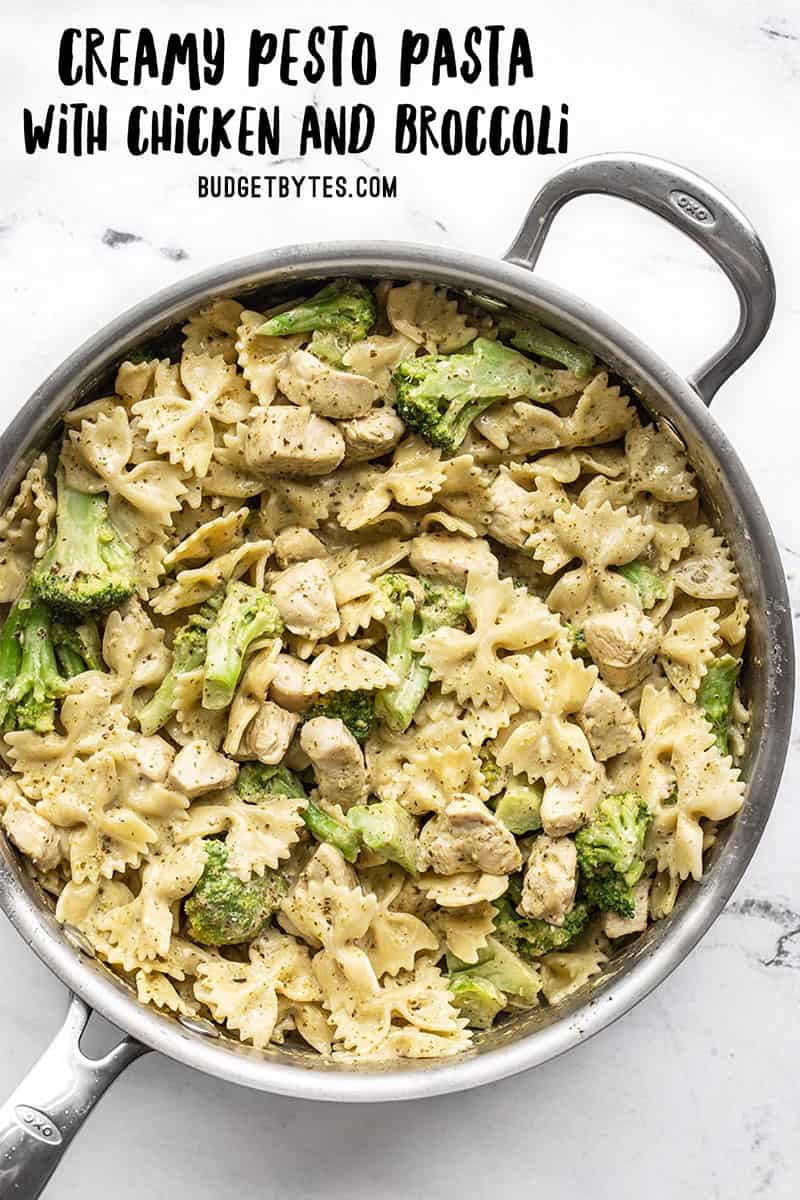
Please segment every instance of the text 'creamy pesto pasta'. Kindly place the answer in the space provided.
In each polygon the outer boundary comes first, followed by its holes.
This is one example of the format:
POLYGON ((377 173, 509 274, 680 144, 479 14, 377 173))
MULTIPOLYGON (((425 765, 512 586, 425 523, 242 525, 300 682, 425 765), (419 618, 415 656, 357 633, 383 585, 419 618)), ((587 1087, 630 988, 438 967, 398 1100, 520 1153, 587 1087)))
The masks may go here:
POLYGON ((62 441, 37 458, 0 521, 0 719, 5 772, 0 788, 3 829, 56 902, 56 914, 134 985, 141 1000, 181 1016, 209 1018, 255 1048, 298 1038, 321 1053, 364 1060, 452 1056, 507 1013, 561 1000, 600 972, 615 943, 671 912, 683 880, 699 878, 718 823, 740 809, 744 788, 737 769, 749 722, 737 685, 749 614, 730 552, 702 509, 693 473, 683 454, 587 351, 529 319, 475 306, 432 284, 338 280, 264 314, 221 299, 188 320, 179 361, 139 355, 119 365, 114 392, 66 414, 62 441))

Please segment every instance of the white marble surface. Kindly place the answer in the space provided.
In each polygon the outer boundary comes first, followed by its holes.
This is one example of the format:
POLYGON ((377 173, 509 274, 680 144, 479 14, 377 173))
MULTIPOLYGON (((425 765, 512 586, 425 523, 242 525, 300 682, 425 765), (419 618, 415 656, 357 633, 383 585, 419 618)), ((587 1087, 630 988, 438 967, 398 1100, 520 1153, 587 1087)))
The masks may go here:
MULTIPOLYGON (((489 1190, 562 1196, 755 1197, 789 1200, 800 1192, 800 1035, 800 882, 798 867, 800 757, 796 741, 771 823, 733 902, 696 951, 652 997, 592 1042, 533 1073, 468 1094, 405 1105, 347 1108, 246 1093, 151 1055, 130 1069, 97 1110, 46 1194, 53 1199, 191 1196, 388 1197, 484 1196, 489 1190)), ((0 310, 4 366, 0 418, 7 420, 41 379, 77 343, 132 302, 207 265, 263 246, 336 237, 384 236, 501 253, 535 190, 558 160, 394 159, 386 136, 367 154, 368 167, 399 174, 396 201, 197 201, 193 181, 202 164, 175 158, 130 160, 117 149, 96 159, 26 158, 21 150, 19 107, 66 97, 54 79, 55 45, 68 11, 54 0, 5 0, 0 43, 0 310), (108 229, 136 235, 125 244, 109 246, 108 229)), ((778 314, 766 344, 721 392, 714 409, 755 480, 773 522, 799 604, 800 534, 796 486, 800 422, 794 372, 800 304, 800 244, 797 233, 800 13, 795 0, 604 0, 564 0, 551 6, 498 0, 490 16, 509 25, 527 22, 536 46, 537 79, 517 89, 513 103, 570 103, 572 156, 621 148, 661 155, 692 166, 734 196, 755 221, 773 257, 779 288, 778 314)), ((539 269, 610 311, 685 371, 716 345, 732 325, 736 308, 722 276, 688 243, 649 217, 612 202, 582 200, 558 222, 539 269)), ((9 1092, 50 1038, 65 1006, 64 990, 2 921, 0 925, 0 1094, 9 1092)), ((386 54, 401 27, 447 22, 453 29, 487 19, 486 6, 470 0, 455 6, 408 0, 402 8, 340 1, 324 17, 375 31, 386 54)), ((117 6, 74 0, 67 18, 76 25, 143 22, 161 30, 195 27, 223 20, 221 5, 206 2, 117 6)), ((290 7, 229 4, 223 16, 232 46, 253 23, 309 25, 323 7, 300 0, 290 7)), ((132 102, 164 102, 155 86, 140 95, 110 87, 94 96, 122 111, 132 102)), ((368 97, 383 117, 399 98, 388 57, 382 82, 368 97)), ((486 90, 439 88, 438 104, 486 101, 486 90)), ((212 102, 253 102, 232 77, 212 102)), ((311 97, 298 87, 289 104, 296 110, 311 97)))

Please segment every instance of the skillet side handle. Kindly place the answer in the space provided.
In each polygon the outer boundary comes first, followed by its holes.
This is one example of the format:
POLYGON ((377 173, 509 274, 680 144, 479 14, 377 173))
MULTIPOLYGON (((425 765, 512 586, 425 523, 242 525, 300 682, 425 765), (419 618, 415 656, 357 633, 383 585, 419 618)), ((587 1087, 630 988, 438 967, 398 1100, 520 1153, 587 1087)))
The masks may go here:
POLYGON ((6 1200, 37 1200, 85 1119, 110 1085, 127 1066, 148 1049, 127 1036, 105 1056, 97 1060, 88 1059, 80 1049, 80 1040, 92 1012, 81 999, 73 995, 64 1024, 44 1053, 0 1110, 0 1195, 6 1200))
POLYGON ((594 156, 571 163, 548 180, 535 198, 514 241, 504 257, 509 262, 531 269, 536 264, 553 220, 565 203, 581 195, 598 194, 618 197, 650 210, 695 241, 727 275, 739 298, 740 309, 738 325, 728 342, 688 380, 708 406, 722 384, 745 362, 760 344, 770 325, 775 305, 775 283, 772 268, 763 243, 744 214, 718 189, 693 173, 666 161, 632 154, 594 156))

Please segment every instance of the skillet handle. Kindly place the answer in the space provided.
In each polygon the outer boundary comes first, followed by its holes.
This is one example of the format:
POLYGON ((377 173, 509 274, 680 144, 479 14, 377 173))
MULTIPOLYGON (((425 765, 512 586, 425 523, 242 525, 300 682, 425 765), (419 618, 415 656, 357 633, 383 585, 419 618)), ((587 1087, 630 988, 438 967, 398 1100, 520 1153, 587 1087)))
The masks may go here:
POLYGON ((730 340, 688 380, 708 406, 719 388, 756 349, 769 328, 775 305, 775 280, 764 245, 744 214, 721 192, 696 174, 663 160, 632 154, 623 156, 600 155, 578 160, 555 174, 539 191, 505 257, 506 261, 532 269, 538 259, 554 217, 566 202, 584 194, 601 194, 622 198, 654 212, 696 242, 726 274, 739 298, 740 309, 738 325, 730 340))
POLYGON ((40 1196, 72 1140, 95 1105, 118 1075, 148 1048, 126 1036, 105 1056, 96 1060, 88 1059, 80 1049, 80 1039, 92 1014, 89 1008, 78 996, 72 996, 65 1023, 41 1057, 5 1104, 0 1109, 0 1195, 6 1200, 33 1200, 40 1196))

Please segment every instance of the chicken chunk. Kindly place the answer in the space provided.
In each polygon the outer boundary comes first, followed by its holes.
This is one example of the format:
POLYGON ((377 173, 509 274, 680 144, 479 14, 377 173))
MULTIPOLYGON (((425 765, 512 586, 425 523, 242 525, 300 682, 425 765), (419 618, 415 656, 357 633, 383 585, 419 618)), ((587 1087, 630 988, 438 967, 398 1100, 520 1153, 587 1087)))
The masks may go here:
POLYGON ((245 460, 249 468, 258 475, 318 476, 330 473, 341 463, 345 452, 344 438, 334 423, 317 416, 309 407, 272 406, 265 409, 256 409, 250 419, 245 446, 245 460))
POLYGON ((449 802, 443 812, 431 819, 424 827, 420 836, 420 854, 423 868, 428 867, 438 874, 451 875, 475 867, 488 874, 505 875, 519 869, 522 859, 514 837, 498 818, 476 797, 466 794, 456 794, 455 798, 449 802))
POLYGON ((284 760, 283 764, 291 770, 298 773, 306 770, 311 767, 311 761, 308 755, 302 747, 300 740, 300 734, 296 733, 290 745, 284 760))
POLYGON ((323 800, 339 804, 346 810, 353 805, 364 801, 368 793, 368 777, 363 755, 359 744, 341 720, 323 717, 318 717, 305 722, 300 735, 300 746, 307 753, 312 765, 318 789, 323 800))
POLYGON ((517 910, 521 915, 545 920, 556 925, 562 925, 575 900, 577 885, 577 852, 574 842, 568 838, 553 838, 543 833, 536 838, 530 853, 524 878, 522 898, 517 910))
POLYGON ((587 647, 603 678, 613 689, 624 690, 633 687, 645 677, 653 663, 659 640, 658 632, 653 622, 636 607, 630 604, 624 604, 612 611, 591 616, 584 622, 584 634, 587 647))
POLYGON ((11 842, 43 871, 53 870, 61 860, 61 843, 58 831, 51 823, 37 813, 35 808, 23 795, 15 784, 11 784, 6 790, 9 797, 6 801, 2 821, 2 825, 11 842))
POLYGON ((287 366, 278 373, 278 382, 281 392, 293 403, 299 406, 306 406, 321 416, 345 420, 365 416, 380 396, 380 390, 372 380, 348 371, 338 370, 305 350, 298 350, 290 355, 287 366))
POLYGON ((325 557, 327 553, 326 547, 314 533, 300 526, 289 526, 278 533, 275 539, 273 549, 275 557, 279 565, 284 568, 294 563, 325 557))
POLYGON ((134 743, 134 750, 137 768, 146 779, 154 782, 163 783, 167 778, 175 753, 174 748, 163 738, 157 735, 138 737, 134 743))
POLYGON ((286 653, 280 653, 275 663, 269 689, 269 697, 283 708, 298 713, 303 711, 311 704, 311 697, 305 692, 307 665, 300 659, 286 653))
POLYGON ((340 620, 331 578, 326 568, 320 560, 312 559, 304 562, 297 563, 283 571, 272 583, 271 590, 281 616, 290 631, 306 638, 320 638, 327 637, 338 629, 340 620))
POLYGON ((531 495, 512 479, 507 469, 502 468, 488 489, 486 495, 487 504, 491 515, 488 530, 496 540, 513 549, 520 549, 525 546, 530 535, 533 518, 531 495))
POLYGON ((214 750, 208 742, 200 738, 190 742, 178 752, 173 762, 168 779, 169 783, 192 799, 205 793, 230 786, 235 782, 238 772, 238 765, 221 753, 214 750))
POLYGON ((363 461, 386 454, 396 446, 402 437, 406 427, 392 408, 384 407, 374 409, 363 417, 343 422, 340 427, 346 443, 346 461, 352 462, 363 461))
POLYGON ((481 538, 474 539, 459 535, 453 536, 445 534, 423 534, 412 539, 409 560, 412 567, 418 574, 464 587, 468 571, 493 574, 497 568, 497 561, 485 539, 481 538))
POLYGON ((648 923, 648 916, 649 896, 651 885, 651 879, 643 879, 633 888, 634 915, 630 917, 622 917, 613 912, 604 912, 602 920, 602 928, 607 937, 614 939, 644 931, 648 923))
POLYGON ((544 832, 552 837, 557 838, 580 828, 591 816, 602 794, 604 773, 600 765, 595 765, 594 769, 582 773, 574 780, 565 785, 553 784, 545 788, 542 799, 540 815, 544 832))
POLYGON ((576 714, 576 720, 585 733, 595 758, 603 762, 624 752, 643 738, 635 715, 629 704, 615 691, 598 679, 593 685, 582 707, 576 714))
POLYGON ((270 700, 261 703, 257 712, 248 726, 242 739, 237 757, 241 759, 254 759, 269 766, 280 763, 285 756, 299 722, 299 718, 297 714, 283 708, 270 700))

